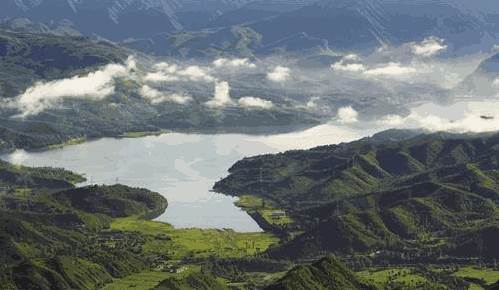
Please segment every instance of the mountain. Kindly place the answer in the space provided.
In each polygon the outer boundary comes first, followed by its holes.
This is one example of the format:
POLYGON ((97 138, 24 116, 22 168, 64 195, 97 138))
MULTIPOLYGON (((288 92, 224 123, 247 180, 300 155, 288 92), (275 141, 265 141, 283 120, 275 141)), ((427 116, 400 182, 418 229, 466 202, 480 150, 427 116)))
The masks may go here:
POLYGON ((0 29, 0 96, 5 97, 11 97, 19 94, 38 80, 48 80, 61 79, 72 76, 82 71, 102 66, 109 63, 123 62, 130 52, 107 41, 97 41, 81 36, 60 36, 43 33, 18 33, 0 29))
MULTIPOLYGON (((21 118, 18 115, 20 111, 10 105, 29 88, 54 81, 65 80, 81 76, 100 76, 109 64, 124 66, 129 55, 134 55, 144 63, 151 61, 149 57, 106 41, 96 40, 81 36, 60 35, 49 33, 31 33, 0 30, 0 118, 3 122, 0 131, 0 151, 7 151, 16 148, 35 149, 63 143, 71 139, 94 138, 109 136, 118 136, 131 131, 158 131, 162 129, 212 131, 246 131, 252 133, 275 129, 288 130, 294 126, 307 126, 318 123, 318 118, 311 113, 290 107, 278 106, 271 110, 250 110, 239 107, 233 107, 214 109, 205 106, 205 102, 213 97, 213 83, 205 84, 200 89, 196 86, 192 86, 193 100, 189 106, 168 102, 160 104, 153 104, 139 94, 143 82, 135 79, 117 80, 110 96, 103 98, 84 97, 75 99, 67 98, 59 100, 57 108, 48 108, 38 114, 21 118)), ((283 98, 279 95, 275 94, 275 98, 283 98)))
POLYGON ((291 270, 282 278, 274 284, 264 288, 267 290, 298 290, 315 289, 319 290, 323 289, 336 290, 366 290, 370 289, 375 290, 377 287, 361 280, 357 275, 348 269, 334 257, 327 257, 309 265, 301 265, 291 270))
MULTIPOLYGON (((217 25, 216 19, 234 10, 242 7, 249 3, 262 1, 242 0, 233 1, 217 0, 121 0, 112 0, 108 1, 90 0, 79 1, 69 0, 39 0, 35 1, 23 0, 9 0, 0 3, 0 18, 28 18, 33 21, 48 24, 64 22, 69 22, 73 28, 86 35, 96 35, 117 41, 129 38, 147 38, 159 34, 163 34, 182 30, 199 29, 217 25)), ((301 6, 305 3, 310 3, 310 0, 292 1, 273 0, 269 5, 258 5, 268 7, 264 10, 280 10, 289 7, 301 6)))
POLYGON ((410 259, 433 260, 443 257, 480 257, 497 258, 499 253, 493 244, 499 233, 498 215, 499 187, 497 172, 499 164, 499 135, 472 136, 437 133, 421 135, 407 139, 381 142, 369 138, 349 143, 242 159, 229 169, 230 175, 215 185, 215 191, 234 195, 251 194, 266 199, 277 208, 285 209, 296 223, 287 227, 287 231, 301 232, 279 248, 270 250, 270 255, 295 258, 315 256, 322 252, 349 253, 368 253, 383 249, 379 254, 379 259, 392 259, 399 262, 410 259))
POLYGON ((461 84, 458 87, 458 89, 463 90, 473 95, 489 97, 497 94, 497 89, 499 85, 499 53, 496 53, 491 56, 480 63, 476 70, 463 80, 461 84))
POLYGON ((163 212, 167 206, 167 202, 161 195, 145 190, 118 185, 114 186, 95 186, 75 188, 73 182, 82 181, 82 177, 62 169, 44 168, 30 168, 12 165, 2 162, 0 166, 1 191, 0 198, 0 244, 2 248, 0 255, 0 283, 3 289, 97 289, 116 278, 124 276, 146 268, 151 264, 141 253, 141 244, 143 240, 140 235, 109 230, 109 225, 113 218, 131 216, 148 216, 153 217, 163 212))
MULTIPOLYGON (((261 42, 252 49, 253 54, 262 54, 284 49, 299 52, 312 49, 329 47, 333 49, 362 51, 376 48, 383 44, 398 44, 411 41, 422 41, 425 37, 434 36, 445 39, 452 52, 461 54, 488 49, 495 44, 499 30, 499 10, 493 0, 481 0, 470 3, 464 0, 416 1, 386 0, 353 1, 337 0, 300 0, 296 1, 278 0, 265 1, 259 0, 241 0, 235 1, 213 0, 208 1, 194 0, 125 0, 101 1, 93 0, 75 1, 71 0, 35 1, 8 0, 0 3, 0 18, 27 18, 36 23, 78 31, 84 35, 102 37, 161 55, 178 55, 179 51, 190 50, 189 56, 204 56, 209 49, 220 45, 219 38, 229 38, 234 27, 249 29, 261 36, 261 42), (188 39, 180 45, 171 39, 178 35, 189 35, 188 39)), ((240 54, 230 46, 221 50, 225 54, 240 54)))
POLYGON ((451 45, 453 50, 460 50, 481 43, 490 47, 499 31, 497 25, 490 27, 489 19, 485 19, 483 15, 497 17, 497 8, 494 12, 475 8, 476 13, 470 13, 470 10, 458 5, 460 1, 393 1, 379 0, 359 1, 325 0, 291 12, 285 13, 275 18, 249 25, 256 31, 262 34, 263 46, 267 49, 273 48, 277 40, 288 38, 299 33, 303 33, 324 40, 330 48, 345 50, 359 50, 376 47, 385 44, 397 45, 403 43, 422 39, 429 36, 435 36, 443 38, 451 45))
MULTIPOLYGON (((322 0, 289 10, 269 11, 251 3, 215 20, 217 29, 199 34, 190 32, 191 38, 180 47, 189 51, 192 47, 197 47, 194 55, 203 55, 198 53, 199 49, 206 54, 212 46, 216 46, 221 34, 228 35, 230 31, 229 26, 243 26, 255 32, 262 40, 253 48, 254 54, 266 54, 278 51, 302 52, 320 48, 330 48, 334 50, 359 51, 370 51, 383 45, 399 45, 403 43, 422 40, 427 37, 433 36, 445 39, 451 53, 463 54, 490 49, 495 43, 499 30, 498 22, 499 12, 493 1, 487 0, 476 1, 472 5, 465 1, 457 0, 433 1, 424 0, 412 1, 374 0, 364 1, 322 0)), ((177 46, 167 46, 165 51, 180 50, 177 46)), ((224 48, 223 53, 237 53, 239 52, 224 48)))

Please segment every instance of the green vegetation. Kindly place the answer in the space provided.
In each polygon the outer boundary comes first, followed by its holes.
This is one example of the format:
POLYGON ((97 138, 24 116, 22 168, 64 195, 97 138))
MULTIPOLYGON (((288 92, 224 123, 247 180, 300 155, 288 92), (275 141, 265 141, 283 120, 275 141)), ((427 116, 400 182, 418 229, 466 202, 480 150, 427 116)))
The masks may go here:
POLYGON ((229 289, 226 284, 222 279, 218 279, 209 273, 203 272, 193 272, 188 275, 181 277, 173 277, 166 279, 154 288, 154 290, 227 290, 229 289))
POLYGON ((4 252, 0 255, 0 286, 9 289, 262 289, 483 289, 497 283, 499 272, 494 263, 498 255, 496 244, 499 236, 498 211, 497 207, 499 187, 497 135, 468 137, 462 136, 423 135, 409 140, 383 142, 378 139, 367 139, 347 144, 245 159, 231 168, 231 176, 217 184, 216 189, 231 193, 244 192, 236 204, 269 228, 272 233, 238 233, 231 230, 175 229, 169 224, 149 220, 166 210, 167 202, 163 197, 147 190, 119 185, 75 188, 74 184, 84 179, 80 176, 62 169, 46 168, 31 168, 0 162, 0 244, 4 252), (307 265, 302 258, 319 260, 307 265), (338 258, 322 257, 333 252, 338 258), (266 171, 264 183, 260 177, 262 171, 266 171))
POLYGON ((145 236, 145 243, 143 247, 146 253, 166 254, 173 259, 194 259, 214 257, 223 258, 231 258, 251 256, 263 252, 278 242, 277 238, 270 234, 264 233, 238 233, 231 230, 223 230, 211 229, 207 230, 199 229, 175 229, 171 226, 165 223, 156 222, 133 217, 112 220, 111 229, 120 231, 139 232, 145 236))
POLYGON ((484 285, 491 285, 499 281, 499 270, 494 270, 486 268, 472 267, 463 267, 458 270, 458 271, 454 273, 455 276, 463 278, 468 278, 482 280, 484 285))
POLYGON ((62 143, 58 144, 49 145, 48 148, 49 149, 54 149, 63 148, 67 146, 76 145, 81 144, 87 141, 86 138, 80 137, 78 138, 72 138, 62 143))
POLYGON ((130 289, 139 290, 149 290, 155 287, 162 281, 174 275, 167 272, 155 271, 146 271, 127 276, 123 278, 116 279, 111 283, 102 288, 102 290, 126 290, 130 289))
POLYGON ((265 288, 268 290, 302 290, 313 289, 322 290, 320 289, 340 290, 377 289, 374 285, 364 281, 348 269, 340 262, 336 259, 332 257, 328 257, 320 260, 310 265, 301 265, 291 270, 282 278, 274 284, 265 288))
POLYGON ((5 189, 0 195, 0 244, 2 248, 0 271, 0 285, 5 289, 92 289, 99 288, 117 278, 147 269, 150 265, 148 258, 142 255, 142 236, 109 230, 109 225, 113 218, 131 215, 144 216, 154 216, 164 211, 167 204, 165 199, 158 194, 142 189, 135 189, 120 185, 112 186, 93 186, 74 189, 73 182, 80 181, 81 177, 62 169, 42 168, 30 168, 12 165, 1 162, 1 182, 5 189))
POLYGON ((167 130, 160 130, 156 131, 140 131, 126 132, 120 135, 119 136, 119 137, 124 138, 137 138, 149 136, 159 136, 163 134, 165 134, 171 132, 167 130))
POLYGON ((445 289, 444 286, 437 283, 431 283, 425 276, 410 268, 394 268, 382 269, 373 271, 369 270, 363 271, 357 274, 364 279, 373 283, 383 289, 390 287, 395 288, 405 289, 429 287, 433 289, 445 289))
POLYGON ((270 200, 266 200, 260 197, 249 195, 242 195, 236 203, 237 206, 242 208, 252 214, 257 214, 267 223, 274 226, 280 226, 290 224, 294 222, 286 213, 286 212, 280 209, 274 207, 272 202, 270 200))
POLYGON ((107 64, 113 62, 120 62, 127 58, 126 51, 116 46, 106 42, 97 42, 84 37, 60 36, 47 34, 19 33, 0 29, 0 74, 0 96, 5 97, 13 97, 33 84, 33 80, 42 79, 48 80, 64 78, 88 68, 107 64))
MULTIPOLYGON (((238 161, 230 170, 230 175, 215 185, 216 191, 243 197, 239 205, 248 208, 258 208, 260 199, 247 197, 248 193, 262 199, 273 208, 284 209, 294 222, 293 227, 281 229, 290 237, 286 243, 269 250, 270 256, 282 258, 304 258, 317 257, 326 251, 344 255, 355 253, 367 256, 374 252, 370 259, 390 258, 402 263, 410 261, 416 257, 437 261, 443 257, 458 257, 467 259, 484 258, 489 262, 499 257, 499 253, 494 241, 499 238, 499 198, 498 149, 499 135, 468 136, 464 135, 435 134, 415 136, 391 131, 350 143, 248 158, 238 161), (303 234, 290 235, 291 231, 303 234)), ((265 220, 268 213, 262 212, 265 220)))

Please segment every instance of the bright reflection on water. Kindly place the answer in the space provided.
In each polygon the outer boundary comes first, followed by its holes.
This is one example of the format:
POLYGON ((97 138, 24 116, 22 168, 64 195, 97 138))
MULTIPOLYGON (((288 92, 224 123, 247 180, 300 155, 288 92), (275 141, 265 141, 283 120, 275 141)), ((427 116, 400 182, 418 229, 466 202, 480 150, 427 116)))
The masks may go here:
POLYGON ((261 231, 260 227, 243 211, 234 205, 235 199, 210 191, 216 181, 227 175, 227 169, 238 160, 244 157, 265 153, 272 153, 294 148, 305 148, 317 145, 352 140, 364 135, 362 131, 349 130, 327 125, 323 125, 302 132, 269 136, 255 136, 231 134, 208 135, 175 133, 132 139, 118 139, 106 138, 64 148, 42 152, 31 152, 19 151, 3 157, 6 161, 31 166, 45 166, 62 167, 85 175, 88 179, 87 184, 112 184, 119 183, 136 187, 143 187, 160 193, 167 197, 169 204, 167 211, 157 219, 168 222, 178 228, 191 227, 214 228, 230 228, 243 232, 261 231))

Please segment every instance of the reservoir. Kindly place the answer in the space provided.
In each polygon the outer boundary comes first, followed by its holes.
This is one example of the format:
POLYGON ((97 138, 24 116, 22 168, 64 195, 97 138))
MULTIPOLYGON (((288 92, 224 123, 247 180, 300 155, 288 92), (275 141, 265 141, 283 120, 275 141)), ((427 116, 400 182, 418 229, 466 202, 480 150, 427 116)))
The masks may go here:
POLYGON ((290 149, 298 149, 356 139, 365 134, 359 130, 348 130, 329 125, 323 125, 300 132, 265 136, 258 136, 235 134, 197 134, 169 133, 158 136, 149 136, 137 138, 105 138, 57 149, 39 152, 29 152, 18 150, 11 154, 3 156, 3 160, 28 166, 48 166, 64 168, 84 175, 88 180, 80 186, 91 184, 105 184, 109 185, 118 183, 130 186, 146 188, 164 195, 168 199, 169 205, 166 212, 156 220, 167 222, 178 228, 196 227, 201 228, 229 228, 242 232, 255 232, 261 230, 254 220, 245 212, 234 205, 235 198, 210 191, 215 182, 227 175, 228 168, 241 158, 266 153, 274 153, 290 149))
POLYGON ((294 149, 305 149, 321 145, 352 141, 390 127, 413 128, 426 128, 432 130, 478 131, 499 130, 499 106, 496 99, 495 102, 462 102, 449 106, 440 106, 432 104, 421 104, 412 108, 410 115, 403 118, 398 116, 390 116, 377 122, 329 123, 298 132, 260 136, 237 134, 196 134, 174 133, 136 138, 105 138, 63 148, 39 152, 29 152, 18 150, 1 158, 7 161, 28 166, 48 166, 65 168, 86 176, 87 182, 80 185, 95 184, 105 184, 109 185, 118 183, 134 187, 142 187, 160 193, 168 199, 169 205, 167 211, 156 220, 167 222, 178 228, 229 228, 242 232, 252 232, 261 231, 258 225, 243 211, 234 205, 235 198, 210 191, 215 182, 227 175, 227 170, 237 161, 245 157, 294 149), (491 117, 483 119, 483 115, 491 117))

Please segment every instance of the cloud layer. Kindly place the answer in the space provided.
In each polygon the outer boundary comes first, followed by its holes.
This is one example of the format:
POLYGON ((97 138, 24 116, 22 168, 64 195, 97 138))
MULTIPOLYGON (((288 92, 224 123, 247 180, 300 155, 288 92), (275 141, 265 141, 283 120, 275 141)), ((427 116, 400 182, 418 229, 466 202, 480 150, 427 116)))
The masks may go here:
POLYGON ((165 102, 171 102, 179 104, 185 104, 191 101, 193 97, 180 93, 172 93, 162 92, 147 85, 143 85, 140 90, 140 95, 146 99, 147 99, 153 104, 157 104, 165 102))
POLYGON ((105 66, 101 69, 82 76, 75 76, 71 78, 47 82, 38 82, 16 98, 9 106, 16 107, 22 112, 19 116, 24 117, 38 114, 44 110, 55 106, 62 100, 66 98, 82 99, 85 98, 96 100, 102 99, 114 93, 115 89, 115 79, 122 78, 136 69, 136 64, 134 58, 128 58, 126 65, 114 64, 110 64, 105 66))
POLYGON ((283 82, 289 79, 291 75, 291 71, 290 68, 282 66, 276 66, 274 69, 267 73, 267 79, 273 82, 283 82))
POLYGON ((351 123, 357 122, 358 120, 358 112, 350 106, 346 107, 343 107, 338 109, 337 116, 338 122, 346 124, 351 123))
POLYGON ((256 68, 256 64, 249 62, 251 61, 247 58, 237 58, 231 59, 223 58, 219 58, 213 62, 213 65, 218 68, 224 67, 241 68, 256 68))
POLYGON ((444 40, 436 37, 431 37, 424 39, 422 42, 418 43, 414 43, 410 44, 411 50, 414 54, 419 56, 428 57, 436 55, 447 49, 447 45, 445 43, 444 45, 444 40))
POLYGON ((228 106, 233 105, 233 102, 230 96, 230 90, 229 83, 225 81, 220 81, 222 82, 216 82, 215 84, 215 88, 214 97, 210 101, 206 102, 206 106, 210 107, 211 108, 219 108, 228 106))
POLYGON ((238 100, 238 104, 243 107, 248 108, 270 109, 274 106, 272 102, 268 100, 260 99, 262 98, 247 96, 249 97, 243 97, 238 100))

